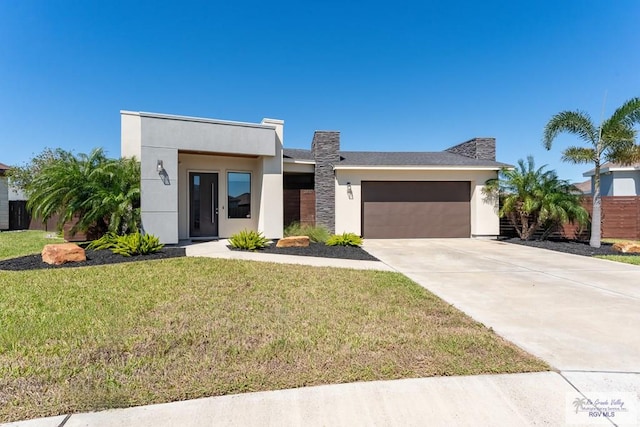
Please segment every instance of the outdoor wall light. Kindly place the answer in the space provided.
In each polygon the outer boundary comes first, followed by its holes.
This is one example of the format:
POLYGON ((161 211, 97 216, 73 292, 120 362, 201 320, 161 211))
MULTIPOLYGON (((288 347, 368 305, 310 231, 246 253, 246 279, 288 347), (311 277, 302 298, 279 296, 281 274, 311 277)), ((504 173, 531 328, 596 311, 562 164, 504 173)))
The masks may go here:
POLYGON ((353 195, 351 183, 349 182, 347 182, 347 194, 349 199, 353 199, 353 195))
POLYGON ((158 160, 157 163, 157 171, 160 173, 164 171, 163 162, 162 160, 158 160))

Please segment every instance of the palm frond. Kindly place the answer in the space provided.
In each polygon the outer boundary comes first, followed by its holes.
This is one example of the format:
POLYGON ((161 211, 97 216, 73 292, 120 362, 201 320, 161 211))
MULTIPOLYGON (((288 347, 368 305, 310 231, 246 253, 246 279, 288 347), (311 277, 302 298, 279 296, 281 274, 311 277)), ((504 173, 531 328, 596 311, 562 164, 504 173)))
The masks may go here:
POLYGON ((594 149, 582 147, 572 146, 564 150, 562 156, 562 161, 576 164, 593 163, 597 157, 594 149))
POLYGON ((581 139, 589 143, 595 147, 598 140, 598 130, 587 113, 579 111, 563 111, 553 116, 544 128, 543 144, 546 149, 550 149, 553 141, 559 134, 565 132, 577 135, 581 139))

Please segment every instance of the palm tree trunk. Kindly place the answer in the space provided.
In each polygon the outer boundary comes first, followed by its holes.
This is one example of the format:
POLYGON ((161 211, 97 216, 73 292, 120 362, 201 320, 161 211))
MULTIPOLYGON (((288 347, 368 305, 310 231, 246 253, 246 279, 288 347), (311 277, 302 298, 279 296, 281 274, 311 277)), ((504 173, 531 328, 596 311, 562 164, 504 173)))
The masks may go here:
POLYGON ((591 247, 598 248, 601 246, 601 219, 602 215, 601 210, 600 181, 600 164, 599 160, 596 160, 594 174, 594 188, 592 214, 590 244, 591 247))

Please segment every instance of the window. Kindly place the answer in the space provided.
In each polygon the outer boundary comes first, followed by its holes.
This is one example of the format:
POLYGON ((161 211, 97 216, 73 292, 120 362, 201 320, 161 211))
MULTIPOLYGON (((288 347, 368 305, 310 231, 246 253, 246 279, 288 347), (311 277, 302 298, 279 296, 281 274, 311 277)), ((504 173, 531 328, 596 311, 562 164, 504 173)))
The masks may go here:
POLYGON ((227 176, 228 196, 228 218, 251 218, 251 174, 247 172, 228 172, 227 176))

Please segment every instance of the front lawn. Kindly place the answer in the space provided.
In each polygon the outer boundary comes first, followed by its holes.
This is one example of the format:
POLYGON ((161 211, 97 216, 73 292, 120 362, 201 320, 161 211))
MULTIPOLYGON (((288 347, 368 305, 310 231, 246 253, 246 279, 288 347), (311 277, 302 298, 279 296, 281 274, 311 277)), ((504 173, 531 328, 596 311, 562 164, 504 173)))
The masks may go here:
POLYGON ((15 257, 37 253, 40 253, 45 245, 51 243, 63 243, 64 239, 57 237, 56 232, 37 231, 29 230, 21 231, 8 231, 0 232, 0 260, 15 257))
POLYGON ((604 255, 602 256, 596 256, 596 258, 619 262, 626 263, 634 265, 640 265, 640 256, 636 255, 635 256, 631 255, 604 255))
POLYGON ((177 258, 106 266, 13 272, 0 270, 0 422, 116 407, 123 407, 235 393, 334 383, 442 375, 460 375, 547 370, 548 366, 493 333, 400 274, 200 258, 177 258))

